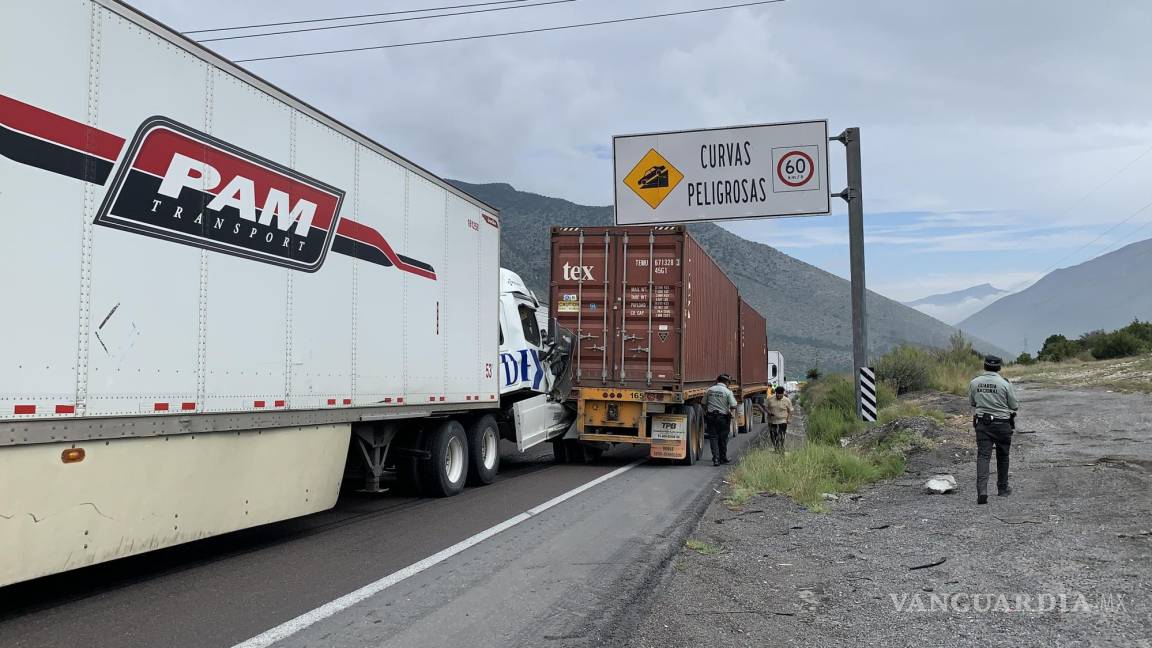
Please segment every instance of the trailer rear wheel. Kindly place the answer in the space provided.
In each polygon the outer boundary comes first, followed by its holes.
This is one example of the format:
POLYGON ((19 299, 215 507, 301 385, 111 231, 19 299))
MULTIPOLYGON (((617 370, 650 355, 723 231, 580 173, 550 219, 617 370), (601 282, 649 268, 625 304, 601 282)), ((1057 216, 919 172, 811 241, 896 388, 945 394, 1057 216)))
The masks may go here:
POLYGON ((472 422, 467 430, 467 435, 469 454, 469 483, 476 485, 486 485, 493 482, 498 472, 500 463, 499 444, 499 431, 495 420, 489 415, 485 415, 472 422))
POLYGON ((469 451, 467 435, 462 425, 458 421, 447 419, 425 435, 425 449, 429 454, 429 458, 419 462, 420 481, 424 494, 435 497, 446 497, 455 495, 463 490, 468 476, 469 451))

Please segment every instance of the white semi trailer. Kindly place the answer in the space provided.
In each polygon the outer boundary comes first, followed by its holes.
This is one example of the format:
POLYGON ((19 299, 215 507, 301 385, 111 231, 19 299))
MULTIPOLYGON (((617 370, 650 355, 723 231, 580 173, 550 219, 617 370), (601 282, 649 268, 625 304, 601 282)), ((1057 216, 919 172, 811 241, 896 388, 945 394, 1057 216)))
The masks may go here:
POLYGON ((497 211, 350 128, 115 0, 16 0, 4 4, 0 24, 0 265, 6 303, 0 323, 0 586, 36 577, 331 508, 350 474, 372 491, 389 472, 425 494, 444 496, 492 480, 499 466, 498 438, 514 439, 522 450, 565 431, 568 413, 552 392, 566 360, 543 340, 534 315, 539 303, 519 278, 499 267, 500 224, 497 211))

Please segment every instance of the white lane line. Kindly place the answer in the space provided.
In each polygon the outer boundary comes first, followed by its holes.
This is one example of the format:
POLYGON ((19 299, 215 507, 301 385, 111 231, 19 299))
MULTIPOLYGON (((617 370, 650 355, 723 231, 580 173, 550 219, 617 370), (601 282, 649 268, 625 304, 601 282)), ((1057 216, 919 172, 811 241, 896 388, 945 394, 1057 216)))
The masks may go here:
POLYGON ((641 459, 595 479, 476 534, 437 553, 277 626, 232 647, 235 648, 266 648, 348 608, 388 588, 428 569, 488 539, 596 486, 625 473, 646 460, 641 459))

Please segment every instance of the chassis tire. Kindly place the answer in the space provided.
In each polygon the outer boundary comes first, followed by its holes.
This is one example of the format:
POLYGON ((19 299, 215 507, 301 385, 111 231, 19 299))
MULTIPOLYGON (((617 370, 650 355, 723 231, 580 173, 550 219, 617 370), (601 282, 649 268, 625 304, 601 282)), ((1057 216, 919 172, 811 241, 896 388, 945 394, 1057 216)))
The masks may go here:
POLYGON ((471 422, 466 431, 469 453, 468 470, 468 483, 474 485, 486 485, 493 482, 499 470, 500 462, 499 442, 500 438, 499 430, 495 419, 489 415, 485 415, 471 422))
POLYGON ((422 491, 425 495, 435 497, 449 497, 462 492, 468 478, 469 450, 468 438, 464 428, 457 420, 448 419, 441 422, 434 428, 426 432, 424 448, 429 454, 431 458, 419 462, 419 479, 422 491))

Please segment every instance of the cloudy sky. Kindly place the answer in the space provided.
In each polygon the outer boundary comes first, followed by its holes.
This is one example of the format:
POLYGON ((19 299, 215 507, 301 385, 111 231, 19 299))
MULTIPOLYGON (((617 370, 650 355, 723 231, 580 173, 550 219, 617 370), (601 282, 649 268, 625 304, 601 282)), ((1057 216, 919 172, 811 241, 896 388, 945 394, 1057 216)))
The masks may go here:
MULTIPOLYGON (((611 135, 827 117, 833 130, 856 125, 862 130, 869 286, 901 301, 989 282, 1000 288, 1019 289, 1051 268, 1073 265, 1152 233, 1152 84, 1148 83, 1152 4, 1143 0, 1069 1, 786 0, 775 4, 689 16, 486 40, 247 63, 248 68, 443 176, 478 182, 495 181, 584 204, 601 205, 612 202, 611 135)), ((510 31, 732 4, 742 0, 577 0, 506 11, 206 44, 232 59, 510 31)), ((239 4, 222 0, 134 0, 138 7, 179 30, 477 3, 481 0, 258 0, 239 4)), ((843 276, 847 274, 846 217, 838 204, 834 216, 734 223, 730 229, 843 276)), ((834 145, 832 185, 844 185, 842 151, 834 145)))

